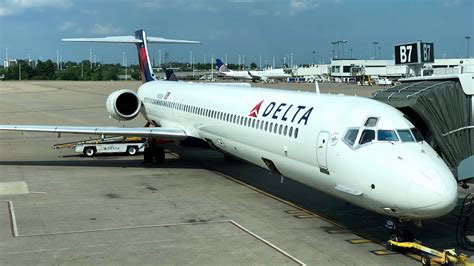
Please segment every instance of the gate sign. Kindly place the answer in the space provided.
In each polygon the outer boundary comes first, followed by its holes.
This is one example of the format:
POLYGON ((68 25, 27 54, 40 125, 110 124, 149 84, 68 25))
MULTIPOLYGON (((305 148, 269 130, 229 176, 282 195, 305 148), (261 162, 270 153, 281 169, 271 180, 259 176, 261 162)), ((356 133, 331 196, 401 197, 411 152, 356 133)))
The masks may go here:
POLYGON ((414 43, 395 45, 395 65, 404 64, 419 64, 423 63, 434 62, 434 56, 433 43, 427 43, 418 42, 414 43))

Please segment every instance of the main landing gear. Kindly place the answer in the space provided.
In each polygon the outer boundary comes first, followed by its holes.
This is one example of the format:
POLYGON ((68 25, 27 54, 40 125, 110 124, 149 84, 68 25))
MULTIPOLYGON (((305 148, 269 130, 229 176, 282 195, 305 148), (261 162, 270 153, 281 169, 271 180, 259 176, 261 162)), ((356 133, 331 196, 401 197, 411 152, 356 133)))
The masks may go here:
POLYGON ((144 164, 148 166, 151 165, 164 163, 165 159, 165 152, 163 147, 157 145, 157 141, 154 139, 152 139, 148 141, 147 145, 144 150, 144 164))

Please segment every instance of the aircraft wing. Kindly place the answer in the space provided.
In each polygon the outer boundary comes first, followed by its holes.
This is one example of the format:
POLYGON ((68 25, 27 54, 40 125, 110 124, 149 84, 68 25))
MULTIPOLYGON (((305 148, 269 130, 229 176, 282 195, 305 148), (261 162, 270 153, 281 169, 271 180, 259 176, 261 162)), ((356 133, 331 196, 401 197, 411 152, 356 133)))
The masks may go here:
MULTIPOLYGON (((67 38, 61 40, 64 42, 90 42, 113 43, 141 43, 141 40, 133 36, 108 36, 110 37, 88 38, 67 38)), ((178 44, 201 44, 201 42, 196 41, 184 40, 168 39, 157 37, 147 37, 147 43, 155 43, 178 44)))
POLYGON ((187 138, 185 131, 181 129, 175 128, 147 127, 128 128, 114 127, 99 127, 77 126, 56 126, 34 125, 0 125, 0 130, 12 131, 31 132, 63 133, 68 134, 83 134, 98 135, 121 136, 148 137, 178 140, 180 140, 187 138))

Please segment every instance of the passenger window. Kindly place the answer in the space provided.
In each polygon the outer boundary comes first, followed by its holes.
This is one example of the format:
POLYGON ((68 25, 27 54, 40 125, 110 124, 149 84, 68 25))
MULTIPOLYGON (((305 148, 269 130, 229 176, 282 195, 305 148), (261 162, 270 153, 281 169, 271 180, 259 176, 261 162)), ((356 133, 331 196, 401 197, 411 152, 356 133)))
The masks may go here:
POLYGON ((367 127, 375 127, 377 125, 378 119, 379 118, 373 117, 369 117, 366 121, 364 125, 367 127))
POLYGON ((399 135, 402 142, 414 142, 414 139, 410 131, 411 130, 405 129, 407 130, 397 130, 398 134, 399 135))
POLYGON ((351 146, 355 143, 357 136, 359 132, 359 129, 349 129, 346 133, 344 137, 345 142, 351 146))
POLYGON ((293 129, 293 127, 290 127, 289 132, 289 137, 292 137, 293 129))
POLYGON ((373 130, 364 130, 362 133, 359 143, 360 145, 372 142, 375 138, 375 131, 373 130))
POLYGON ((377 139, 380 141, 398 141, 398 138, 394 130, 378 130, 377 133, 377 139))
POLYGON ((419 130, 415 128, 412 128, 411 131, 416 141, 416 142, 420 142, 423 141, 423 138, 419 130))
POLYGON ((284 135, 286 136, 287 134, 288 126, 285 126, 283 134, 284 135))
POLYGON ((298 136, 299 129, 297 128, 295 128, 294 135, 295 140, 298 136))

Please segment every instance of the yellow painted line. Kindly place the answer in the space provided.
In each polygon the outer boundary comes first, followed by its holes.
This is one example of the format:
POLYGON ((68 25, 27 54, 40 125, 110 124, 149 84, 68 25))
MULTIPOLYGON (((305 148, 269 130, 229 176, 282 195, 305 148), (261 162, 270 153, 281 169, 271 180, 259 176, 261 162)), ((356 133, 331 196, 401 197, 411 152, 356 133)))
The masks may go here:
POLYGON ((295 215, 293 216, 299 219, 313 218, 317 218, 317 217, 311 214, 305 214, 301 215, 295 215))
POLYGON ((298 210, 286 210, 285 212, 289 214, 303 214, 307 213, 306 211, 298 210))
POLYGON ((398 254, 400 254, 392 251, 384 250, 374 250, 370 251, 370 252, 378 256, 393 255, 398 254))
MULTIPOLYGON (((315 213, 286 200, 280 198, 246 183, 216 170, 209 170, 214 173, 234 182, 264 195, 287 205, 297 210, 290 210, 284 211, 290 214, 294 214, 298 210, 304 213, 314 215, 314 218, 318 218, 331 224, 337 227, 320 227, 327 232, 332 234, 341 233, 353 233, 352 231, 346 230, 344 226, 340 225, 336 222, 315 213)), ((418 255, 394 252, 385 249, 381 250, 369 251, 376 255, 392 255, 397 254, 404 255, 408 257, 419 261, 420 256, 418 255)), ((385 242, 371 242, 380 246, 384 246, 385 242)))
POLYGON ((334 225, 338 226, 343 227, 335 222, 328 219, 310 211, 303 208, 293 203, 286 200, 280 198, 269 193, 259 189, 244 182, 215 170, 213 172, 221 176, 250 189, 260 193, 266 196, 276 200, 287 205, 291 207, 299 210, 306 213, 311 214, 320 219, 334 225))
POLYGON ((367 239, 350 239, 346 241, 350 242, 348 243, 355 244, 360 244, 371 243, 373 242, 367 239))

